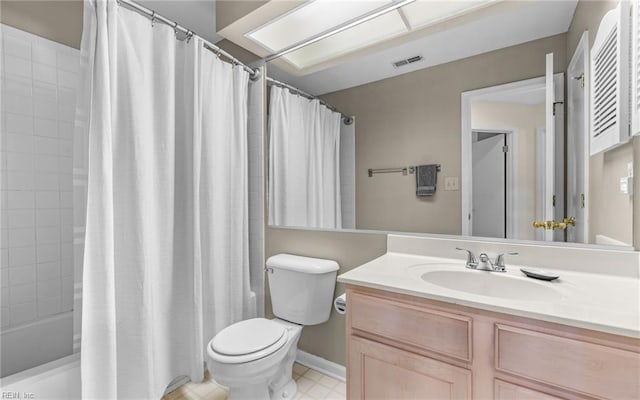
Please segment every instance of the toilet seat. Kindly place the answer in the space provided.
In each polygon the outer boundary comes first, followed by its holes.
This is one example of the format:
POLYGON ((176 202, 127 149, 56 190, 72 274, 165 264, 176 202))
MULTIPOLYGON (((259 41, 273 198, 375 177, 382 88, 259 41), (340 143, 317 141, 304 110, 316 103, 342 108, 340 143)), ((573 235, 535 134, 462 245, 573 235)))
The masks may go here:
POLYGON ((233 363, 231 364, 250 362, 267 356, 273 353, 282 347, 287 341, 287 329, 282 325, 263 318, 253 318, 255 319, 244 320, 229 326, 218 333, 211 341, 209 345, 214 354, 210 354, 215 360, 224 363, 233 363))

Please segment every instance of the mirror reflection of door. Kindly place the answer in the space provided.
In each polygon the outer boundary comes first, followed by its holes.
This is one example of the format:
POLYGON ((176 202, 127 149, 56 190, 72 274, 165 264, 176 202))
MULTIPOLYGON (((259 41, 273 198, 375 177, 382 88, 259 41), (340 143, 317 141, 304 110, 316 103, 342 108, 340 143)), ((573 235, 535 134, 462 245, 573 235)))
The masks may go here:
POLYGON ((506 204, 507 178, 507 133, 501 132, 473 131, 472 148, 472 174, 473 200, 472 217, 474 222, 472 228, 473 236, 493 237, 506 238, 507 213, 506 204))

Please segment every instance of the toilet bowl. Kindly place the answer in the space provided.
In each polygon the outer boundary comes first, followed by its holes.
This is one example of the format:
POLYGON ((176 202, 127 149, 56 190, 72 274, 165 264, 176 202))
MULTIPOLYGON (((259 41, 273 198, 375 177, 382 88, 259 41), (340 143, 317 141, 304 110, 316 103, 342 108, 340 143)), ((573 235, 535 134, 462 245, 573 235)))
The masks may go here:
POLYGON ((229 400, 261 400, 292 399, 296 393, 296 384, 292 377, 292 370, 297 351, 297 344, 304 326, 323 323, 328 320, 332 304, 336 276, 339 266, 335 261, 284 254, 279 254, 268 259, 266 265, 268 274, 273 313, 277 318, 270 320, 262 318, 255 318, 242 321, 229 326, 218 333, 207 345, 209 371, 217 382, 229 388, 229 400))
POLYGON ((246 399, 292 399, 296 393, 296 385, 292 377, 292 368, 296 356, 297 346, 302 330, 302 326, 278 319, 271 320, 260 318, 256 318, 239 322, 223 330, 210 341, 207 347, 209 358, 208 368, 211 374, 218 383, 229 388, 229 400, 246 399))

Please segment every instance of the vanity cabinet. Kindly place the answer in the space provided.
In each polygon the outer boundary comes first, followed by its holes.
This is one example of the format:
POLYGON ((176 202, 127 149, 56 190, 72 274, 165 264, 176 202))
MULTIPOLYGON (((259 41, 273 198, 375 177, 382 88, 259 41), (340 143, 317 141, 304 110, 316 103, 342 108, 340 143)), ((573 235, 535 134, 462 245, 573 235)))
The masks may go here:
POLYGON ((530 399, 640 399, 640 340, 552 323, 487 311, 406 295, 349 285, 347 289, 347 378, 349 399, 483 399, 507 400, 530 399))

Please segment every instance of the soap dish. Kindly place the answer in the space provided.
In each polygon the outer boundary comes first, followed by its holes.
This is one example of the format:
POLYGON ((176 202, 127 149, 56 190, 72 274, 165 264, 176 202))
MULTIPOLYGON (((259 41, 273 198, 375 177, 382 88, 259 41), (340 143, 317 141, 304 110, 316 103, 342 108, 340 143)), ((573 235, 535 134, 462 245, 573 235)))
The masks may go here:
POLYGON ((544 270, 532 268, 521 268, 520 270, 528 277, 547 281, 551 281, 559 278, 559 275, 544 270))

